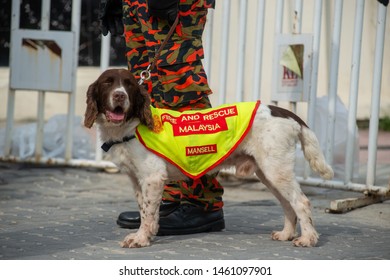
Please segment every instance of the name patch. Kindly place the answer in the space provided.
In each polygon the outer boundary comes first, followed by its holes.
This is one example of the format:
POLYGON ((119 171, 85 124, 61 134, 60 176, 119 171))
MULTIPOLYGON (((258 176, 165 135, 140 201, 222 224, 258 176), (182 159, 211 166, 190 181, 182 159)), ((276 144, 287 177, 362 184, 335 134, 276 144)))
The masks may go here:
POLYGON ((186 156, 194 156, 208 154, 217 153, 217 145, 215 144, 211 144, 213 145, 195 146, 186 147, 186 156))

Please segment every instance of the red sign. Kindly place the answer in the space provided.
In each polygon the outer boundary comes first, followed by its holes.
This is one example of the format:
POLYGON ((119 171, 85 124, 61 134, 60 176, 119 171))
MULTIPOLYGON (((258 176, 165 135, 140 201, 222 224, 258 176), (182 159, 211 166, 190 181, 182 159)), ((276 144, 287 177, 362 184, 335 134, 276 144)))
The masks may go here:
POLYGON ((226 121, 226 117, 229 117, 238 115, 236 106, 230 106, 219 109, 213 110, 209 112, 204 114, 200 113, 190 114, 186 113, 182 113, 180 117, 176 117, 171 115, 167 113, 162 114, 161 117, 162 123, 168 122, 172 125, 173 129, 174 136, 181 136, 197 134, 210 134, 222 131, 228 130, 226 121))

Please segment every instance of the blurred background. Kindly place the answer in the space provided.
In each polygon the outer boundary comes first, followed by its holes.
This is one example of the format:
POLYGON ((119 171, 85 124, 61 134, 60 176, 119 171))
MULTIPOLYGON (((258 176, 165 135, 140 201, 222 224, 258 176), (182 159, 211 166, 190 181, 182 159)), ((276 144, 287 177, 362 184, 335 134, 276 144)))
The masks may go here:
MULTIPOLYGON (((101 39, 98 20, 99 6, 100 1, 82 0, 80 38, 79 61, 79 66, 100 66, 100 61, 101 39)), ((0 67, 8 66, 9 62, 11 11, 12 0, 0 0, 0 67)), ((50 30, 67 31, 71 30, 71 0, 58 0, 51 1, 50 30)), ((41 0, 21 0, 21 16, 20 27, 27 29, 39 29, 41 16, 41 0)), ((124 41, 123 37, 114 37, 111 42, 110 57, 110 65, 126 65, 126 61, 124 55, 124 41)))

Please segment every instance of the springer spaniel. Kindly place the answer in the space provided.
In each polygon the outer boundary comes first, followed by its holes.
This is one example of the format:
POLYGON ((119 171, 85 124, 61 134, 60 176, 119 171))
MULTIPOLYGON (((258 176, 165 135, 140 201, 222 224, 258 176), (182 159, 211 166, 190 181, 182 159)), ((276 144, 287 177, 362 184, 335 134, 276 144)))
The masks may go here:
MULTIPOLYGON (((164 185, 168 181, 186 179, 179 169, 164 159, 147 150, 137 139, 133 139, 138 125, 145 125, 151 130, 155 127, 150 109, 150 100, 148 94, 129 71, 122 69, 110 69, 101 74, 97 80, 89 86, 87 93, 87 105, 84 124, 89 128, 96 122, 102 139, 112 160, 124 173, 128 174, 134 189, 141 216, 141 225, 137 232, 127 235, 120 246, 131 248, 149 246, 152 239, 158 231, 159 209, 164 185)), ((268 106, 261 104, 255 114, 253 124, 249 132, 230 156, 209 173, 213 173, 221 169, 234 166, 238 175, 242 176, 256 174, 281 203, 285 216, 284 228, 280 231, 274 231, 271 236, 273 240, 292 240, 293 245, 307 247, 315 246, 318 241, 319 236, 313 225, 310 202, 301 190, 294 173, 296 143, 300 141, 304 154, 312 169, 325 179, 331 179, 333 175, 333 170, 325 161, 316 136, 299 117, 287 110, 274 106, 268 106), (296 229, 297 219, 300 224, 301 236, 296 236, 296 229)))

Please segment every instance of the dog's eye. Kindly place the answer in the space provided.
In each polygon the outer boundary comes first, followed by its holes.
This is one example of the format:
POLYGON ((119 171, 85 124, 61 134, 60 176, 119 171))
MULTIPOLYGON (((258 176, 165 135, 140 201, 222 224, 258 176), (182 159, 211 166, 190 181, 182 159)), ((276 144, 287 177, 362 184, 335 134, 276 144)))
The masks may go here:
POLYGON ((111 78, 107 78, 107 79, 103 81, 103 84, 107 85, 111 85, 113 83, 113 79, 111 78))
POLYGON ((131 85, 131 80, 129 79, 124 79, 123 83, 124 81, 124 85, 128 86, 131 85))

